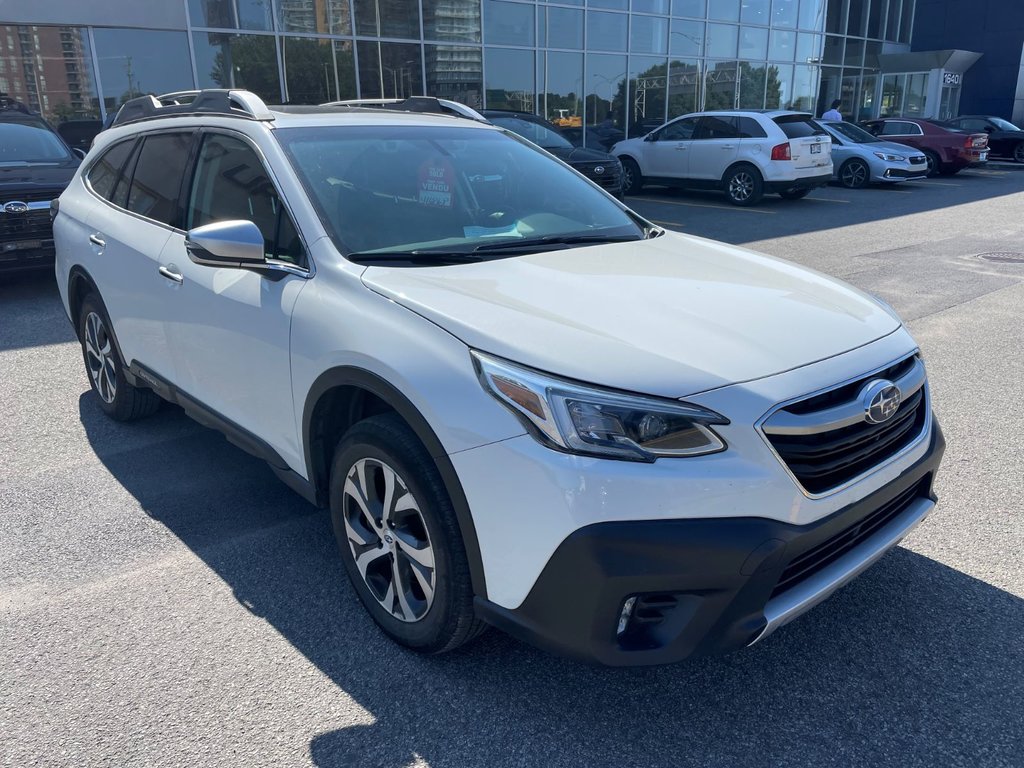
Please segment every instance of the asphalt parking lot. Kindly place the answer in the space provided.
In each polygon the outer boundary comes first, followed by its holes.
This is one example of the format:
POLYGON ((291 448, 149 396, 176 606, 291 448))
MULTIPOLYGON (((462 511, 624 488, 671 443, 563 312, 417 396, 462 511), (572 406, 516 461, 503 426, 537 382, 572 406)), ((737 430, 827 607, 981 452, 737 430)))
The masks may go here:
POLYGON ((149 420, 126 426, 105 420, 90 394, 79 351, 50 274, 0 279, 0 765, 15 766, 474 766, 1024 766, 1024 420, 1024 166, 993 165, 937 180, 858 192, 830 186, 799 202, 770 197, 756 209, 736 209, 715 195, 650 189, 630 204, 663 226, 751 247, 842 277, 894 304, 922 346, 948 448, 938 480, 939 509, 896 550, 821 606, 748 651, 661 668, 634 670, 594 668, 547 655, 492 631, 471 647, 438 659, 400 651, 377 631, 345 582, 327 515, 290 493, 262 464, 168 406, 149 420), (1019 254, 1022 261, 988 261, 981 253, 1019 254))

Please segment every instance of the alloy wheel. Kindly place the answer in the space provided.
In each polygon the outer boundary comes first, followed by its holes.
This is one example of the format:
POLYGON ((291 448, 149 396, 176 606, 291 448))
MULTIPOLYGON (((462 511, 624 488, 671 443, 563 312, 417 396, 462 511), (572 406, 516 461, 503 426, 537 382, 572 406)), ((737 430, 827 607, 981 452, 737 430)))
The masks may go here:
POLYGON ((730 178, 728 188, 728 193, 731 199, 740 202, 746 202, 752 196, 754 187, 754 180, 750 173, 746 171, 738 171, 730 178))
POLYGON ((343 518, 348 541, 358 572, 372 595, 390 615, 403 622, 414 622, 423 618, 433 603, 436 581, 435 559, 428 532, 418 502, 404 481, 391 466, 376 458, 364 458, 354 463, 346 476, 343 494, 343 518))
POLYGON ((867 168, 863 163, 857 162, 851 162, 842 168, 841 177, 843 185, 849 188, 858 188, 864 186, 867 180, 867 168))
POLYGON ((109 404, 113 402, 117 393, 117 378, 112 341, 102 318, 95 312, 89 312, 86 318, 85 329, 85 348, 88 369, 94 388, 104 402, 109 404))

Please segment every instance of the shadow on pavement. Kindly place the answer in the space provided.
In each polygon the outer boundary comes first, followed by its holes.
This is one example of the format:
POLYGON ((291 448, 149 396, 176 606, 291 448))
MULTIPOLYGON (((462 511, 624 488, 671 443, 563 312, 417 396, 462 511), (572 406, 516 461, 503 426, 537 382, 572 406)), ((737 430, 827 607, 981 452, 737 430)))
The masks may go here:
MULTIPOLYGON (((897 549, 851 586, 758 647, 726 657, 700 659, 670 667, 637 670, 593 668, 550 656, 492 631, 470 647, 443 657, 423 658, 395 647, 374 626, 345 580, 326 512, 314 510, 277 481, 266 467, 199 425, 174 439, 139 449, 120 448, 120 424, 113 431, 88 392, 80 400, 80 417, 97 456, 151 517, 161 522, 218 574, 250 612, 264 619, 375 719, 374 723, 316 735, 309 748, 317 766, 398 768, 422 759, 433 766, 486 766, 883 765, 1020 765, 1024 740, 1022 659, 1024 655, 1024 600, 905 549, 897 549)), ((177 409, 167 409, 157 420, 186 419, 177 409)))
POLYGON ((0 351, 75 341, 74 331, 65 314, 52 269, 6 274, 0 273, 0 351))

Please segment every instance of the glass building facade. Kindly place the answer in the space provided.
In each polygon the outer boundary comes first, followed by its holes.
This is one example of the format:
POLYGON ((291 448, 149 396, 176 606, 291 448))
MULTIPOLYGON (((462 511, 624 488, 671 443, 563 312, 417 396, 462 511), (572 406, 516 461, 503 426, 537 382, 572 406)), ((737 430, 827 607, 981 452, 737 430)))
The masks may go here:
MULTIPOLYGON (((833 98, 842 98, 849 119, 871 117, 884 108, 914 114, 922 87, 911 74, 880 80, 879 55, 890 50, 909 50, 915 0, 441 0, 177 0, 183 3, 178 28, 122 28, 114 17, 106 25, 0 24, 0 90, 55 120, 102 117, 133 95, 212 87, 247 88, 272 103, 312 103, 351 98, 403 97, 423 93, 462 101, 470 106, 533 111, 568 127, 607 125, 636 136, 674 116, 704 108, 790 108, 821 113, 833 98)), ((68 5, 70 19, 79 0, 55 0, 68 5)))

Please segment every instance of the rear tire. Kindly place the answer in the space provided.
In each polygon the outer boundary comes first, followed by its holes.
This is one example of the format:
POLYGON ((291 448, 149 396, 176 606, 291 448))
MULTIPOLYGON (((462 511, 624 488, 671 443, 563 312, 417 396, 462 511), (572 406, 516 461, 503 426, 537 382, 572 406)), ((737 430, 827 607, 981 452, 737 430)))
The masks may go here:
POLYGON ((1014 146, 1012 154, 1013 159, 1015 162, 1024 164, 1024 142, 1019 142, 1014 146))
POLYGON ((330 483, 330 506, 334 531, 347 574, 359 598, 378 626, 397 643, 422 653, 437 654, 457 648, 481 634, 487 626, 475 617, 469 566, 455 512, 436 465, 414 433, 396 413, 377 415, 355 424, 339 442, 334 455, 330 483))
POLYGON ((867 186, 870 180, 870 170, 867 164, 858 159, 850 159, 840 167, 839 177, 840 181, 844 187, 851 189, 861 189, 867 186))
POLYGON ((622 159, 622 194, 631 196, 641 194, 644 186, 643 178, 638 165, 633 159, 627 157, 622 159))
POLYGON ((757 169, 749 165, 739 165, 727 171, 722 181, 726 194, 730 202, 738 206, 749 206, 756 205, 763 197, 763 178, 757 169))
POLYGON ((91 292, 83 300, 80 308, 78 325, 86 371, 93 391, 96 395, 100 408, 111 418, 117 421, 131 421, 149 416, 158 410, 162 400, 153 390, 133 386, 126 379, 124 373, 125 366, 120 354, 107 312, 96 294, 91 292))

